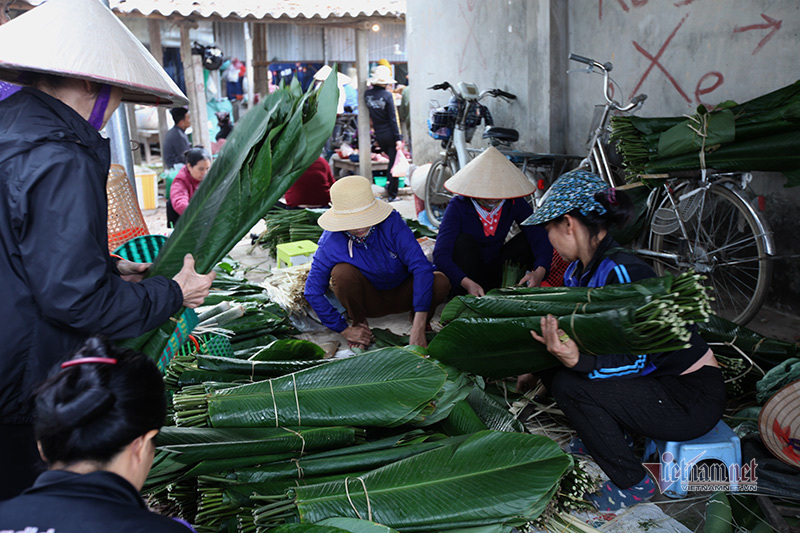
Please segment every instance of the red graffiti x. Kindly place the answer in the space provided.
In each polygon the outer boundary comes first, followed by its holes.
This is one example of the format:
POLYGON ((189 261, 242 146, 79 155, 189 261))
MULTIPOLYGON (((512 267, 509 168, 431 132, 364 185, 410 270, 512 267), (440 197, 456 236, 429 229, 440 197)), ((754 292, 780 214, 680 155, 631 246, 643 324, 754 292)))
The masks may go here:
POLYGON ((657 54, 653 56, 645 50, 635 40, 633 43, 634 47, 647 58, 651 60, 651 63, 646 70, 630 96, 636 95, 647 77, 656 65, 665 75, 685 100, 690 103, 690 99, 674 78, 659 61, 662 55, 678 31, 689 15, 687 13, 672 32, 659 50, 657 54))
MULTIPOLYGON (((474 21, 472 22, 468 19, 462 5, 459 5, 459 9, 468 29, 468 32, 464 42, 461 55, 459 59, 459 74, 463 73, 466 69, 465 61, 465 57, 470 38, 474 41, 477 51, 481 58, 483 68, 486 68, 487 64, 486 59, 483 54, 479 43, 474 33, 474 21)), ((471 12, 474 7, 474 3, 472 4, 468 3, 468 8, 471 12)))

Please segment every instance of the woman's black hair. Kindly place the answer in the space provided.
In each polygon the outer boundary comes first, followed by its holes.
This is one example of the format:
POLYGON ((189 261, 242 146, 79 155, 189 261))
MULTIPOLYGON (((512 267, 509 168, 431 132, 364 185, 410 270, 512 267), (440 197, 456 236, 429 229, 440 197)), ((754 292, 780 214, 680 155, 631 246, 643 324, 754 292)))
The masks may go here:
POLYGON ((189 112, 188 108, 182 107, 178 107, 170 109, 170 113, 175 123, 176 124, 184 119, 184 118, 189 112))
POLYGON ((67 367, 41 385, 36 392, 35 433, 48 463, 63 463, 67 465, 81 461, 90 461, 106 464, 136 438, 151 430, 161 428, 166 416, 166 400, 162 376, 154 362, 141 352, 115 347, 100 337, 90 337, 75 354, 73 359, 95 357, 116 359, 117 363, 87 362, 67 367))
POLYGON ((192 167, 196 166, 200 161, 205 160, 211 160, 211 155, 201 146, 195 146, 186 151, 184 154, 185 163, 192 167))
POLYGON ((594 211, 584 214, 578 209, 573 210, 569 214, 581 222, 587 229, 592 240, 598 235, 601 230, 609 230, 613 228, 620 228, 626 225, 631 218, 634 210, 633 204, 629 196, 623 191, 613 188, 594 193, 594 199, 606 209, 605 213, 601 215, 594 211))

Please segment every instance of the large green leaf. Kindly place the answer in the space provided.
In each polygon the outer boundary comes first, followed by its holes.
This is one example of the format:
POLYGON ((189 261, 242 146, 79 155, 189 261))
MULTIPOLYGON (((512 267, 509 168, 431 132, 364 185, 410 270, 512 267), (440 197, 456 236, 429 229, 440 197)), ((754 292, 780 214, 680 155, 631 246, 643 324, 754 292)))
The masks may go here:
POLYGON ((436 449, 386 466, 344 481, 300 487, 295 490, 300 521, 313 523, 331 517, 343 516, 367 518, 395 529, 413 531, 441 530, 498 523, 518 523, 537 518, 552 495, 560 478, 572 464, 572 459, 547 437, 522 434, 485 431, 452 445, 436 449))
POLYGON ((330 518, 318 522, 317 525, 336 527, 352 533, 395 533, 395 530, 385 526, 369 521, 350 518, 330 518))
POLYGON ((325 449, 352 445, 355 439, 354 429, 346 427, 325 427, 309 428, 305 427, 277 428, 195 428, 163 427, 157 438, 157 447, 161 450, 175 454, 175 459, 184 464, 192 464, 204 460, 221 459, 288 452, 305 452, 316 449, 325 449))
POLYGON ((500 403, 481 388, 474 386, 466 400, 487 428, 492 430, 523 433, 525 429, 520 421, 515 418, 504 405, 500 403))
POLYGON ((280 425, 327 425, 390 426, 401 422, 428 403, 438 394, 446 379, 446 374, 435 363, 402 348, 387 348, 336 361, 279 378, 213 392, 208 398, 208 412, 212 427, 266 427, 280 425))
POLYGON ((251 361, 286 361, 295 360, 300 361, 321 360, 325 354, 325 350, 311 341, 299 339, 281 339, 273 342, 249 358, 251 361))
MULTIPOLYGON (((193 253, 197 272, 208 273, 267 212, 318 156, 335 123, 338 93, 334 71, 318 90, 312 90, 303 95, 292 89, 280 89, 267 96, 263 104, 257 105, 242 118, 227 140, 214 164, 179 220, 173 233, 162 248, 149 271, 149 275, 162 275, 170 279, 181 269, 185 254, 193 253)), ((142 350, 154 359, 160 355, 173 328, 169 322, 156 330, 125 342, 125 346, 142 350)))

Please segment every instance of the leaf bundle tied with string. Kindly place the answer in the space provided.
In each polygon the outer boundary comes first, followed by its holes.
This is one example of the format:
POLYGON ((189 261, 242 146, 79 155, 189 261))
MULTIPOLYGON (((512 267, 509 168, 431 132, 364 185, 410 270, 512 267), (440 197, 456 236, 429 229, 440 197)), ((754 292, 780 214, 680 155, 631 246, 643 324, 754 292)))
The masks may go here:
POLYGON ((443 309, 442 320, 448 323, 429 345, 430 356, 464 371, 487 377, 501 377, 542 370, 559 364, 543 345, 531 337, 530 330, 540 331, 540 319, 550 313, 558 318, 559 325, 577 344, 583 354, 633 354, 666 352, 686 348, 690 335, 687 325, 707 320, 710 310, 707 293, 699 275, 686 273, 676 277, 668 276, 643 280, 635 283, 594 288, 524 288, 493 291, 481 298, 465 296, 455 298, 443 309))

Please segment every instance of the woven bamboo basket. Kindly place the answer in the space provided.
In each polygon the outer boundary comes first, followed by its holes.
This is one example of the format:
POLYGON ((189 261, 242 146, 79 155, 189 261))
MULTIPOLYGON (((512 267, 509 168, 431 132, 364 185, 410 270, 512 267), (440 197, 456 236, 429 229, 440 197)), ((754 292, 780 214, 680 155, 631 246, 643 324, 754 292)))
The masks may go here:
POLYGON ((114 250, 137 236, 149 235, 149 232, 137 201, 135 194, 124 169, 121 165, 111 164, 107 186, 108 212, 108 238, 109 250, 114 250))

